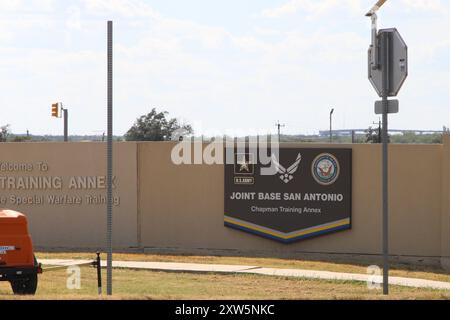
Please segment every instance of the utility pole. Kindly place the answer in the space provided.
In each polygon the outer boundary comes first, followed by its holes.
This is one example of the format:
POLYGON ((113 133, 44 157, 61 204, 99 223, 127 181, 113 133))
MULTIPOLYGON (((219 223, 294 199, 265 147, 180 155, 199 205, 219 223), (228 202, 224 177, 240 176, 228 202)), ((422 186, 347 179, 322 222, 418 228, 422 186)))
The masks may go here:
POLYGON ((333 143, 333 139, 332 126, 332 120, 334 112, 334 108, 332 108, 330 112, 330 143, 333 143))
POLYGON ((381 119, 377 122, 373 122, 374 125, 378 125, 378 143, 381 143, 382 141, 382 123, 381 119))
POLYGON ((277 122, 276 126, 278 130, 278 138, 280 142, 281 140, 281 128, 284 128, 285 126, 285 125, 280 123, 280 121, 278 121, 278 124, 277 122))

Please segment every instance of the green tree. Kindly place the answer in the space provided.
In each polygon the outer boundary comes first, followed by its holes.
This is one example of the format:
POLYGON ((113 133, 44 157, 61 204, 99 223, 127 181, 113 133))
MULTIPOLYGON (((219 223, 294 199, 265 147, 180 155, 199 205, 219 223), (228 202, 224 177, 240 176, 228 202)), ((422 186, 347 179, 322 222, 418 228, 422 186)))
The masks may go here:
POLYGON ((168 141, 172 139, 178 139, 178 136, 182 137, 183 136, 193 134, 193 128, 188 124, 180 124, 177 119, 167 119, 168 112, 157 112, 154 107, 151 112, 138 118, 130 130, 125 135, 125 141, 168 141))
POLYGON ((28 136, 13 136, 10 140, 13 142, 31 142, 32 140, 32 138, 28 136))
POLYGON ((371 127, 369 127, 367 131, 366 129, 366 143, 379 143, 381 142, 379 130, 375 130, 371 127))
POLYGON ((0 142, 6 142, 10 134, 10 125, 5 125, 0 128, 0 142))
POLYGON ((392 139, 394 143, 405 144, 441 144, 442 142, 442 134, 419 134, 419 135, 413 132, 406 132, 401 135, 397 135, 393 136, 393 139, 392 139))

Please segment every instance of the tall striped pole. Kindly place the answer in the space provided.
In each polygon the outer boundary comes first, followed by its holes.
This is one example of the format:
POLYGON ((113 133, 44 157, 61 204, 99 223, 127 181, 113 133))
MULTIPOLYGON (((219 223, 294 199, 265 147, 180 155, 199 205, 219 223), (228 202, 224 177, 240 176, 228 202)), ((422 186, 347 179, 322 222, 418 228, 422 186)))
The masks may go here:
POLYGON ((107 44, 108 50, 107 54, 108 58, 107 75, 108 79, 107 80, 108 85, 107 92, 107 129, 108 133, 107 142, 107 295, 112 295, 112 262, 113 258, 112 239, 112 195, 113 163, 113 22, 108 20, 108 37, 107 44))

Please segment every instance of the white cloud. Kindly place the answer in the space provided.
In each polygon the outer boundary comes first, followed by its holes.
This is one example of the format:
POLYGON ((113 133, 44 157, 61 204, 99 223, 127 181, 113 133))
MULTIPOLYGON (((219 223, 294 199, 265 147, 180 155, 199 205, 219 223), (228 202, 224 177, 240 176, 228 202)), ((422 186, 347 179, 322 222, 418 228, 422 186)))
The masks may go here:
POLYGON ((22 1, 20 0, 1 0, 0 3, 0 9, 2 12, 9 11, 15 11, 22 7, 22 1))
POLYGON ((296 13, 300 11, 305 12, 308 16, 313 17, 326 13, 336 9, 343 8, 350 11, 355 12, 359 12, 361 9, 361 0, 290 0, 290 1, 281 6, 274 8, 266 9, 260 14, 264 17, 269 18, 279 18, 286 15, 291 15, 296 13))
POLYGON ((49 28, 54 25, 53 20, 49 18, 55 9, 55 4, 53 0, 30 0, 26 1, 22 0, 0 0, 0 40, 5 41, 14 40, 14 37, 18 32, 26 30, 44 28, 49 28))
MULTIPOLYGON (((278 7, 266 9, 262 11, 261 16, 268 18, 279 18, 301 12, 305 13, 309 18, 313 18, 341 9, 348 11, 354 14, 362 14, 365 7, 369 8, 372 3, 360 0, 291 0, 286 3, 278 7)), ((404 11, 405 9, 410 11, 443 13, 448 14, 448 9, 442 0, 401 0, 401 3, 394 4, 393 2, 388 2, 387 5, 392 6, 397 11, 404 11)))
POLYGON ((0 13, 10 12, 31 12, 35 13, 40 12, 40 13, 45 12, 50 12, 54 10, 55 4, 55 0, 0 0, 0 13))
POLYGON ((118 14, 127 17, 150 17, 155 18, 159 17, 159 13, 157 12, 150 6, 143 1, 137 0, 82 0, 83 5, 87 10, 89 14, 118 14))
POLYGON ((72 6, 67 9, 67 13, 68 17, 66 21, 66 27, 69 29, 73 29, 80 30, 82 27, 81 15, 81 11, 79 7, 72 6))
POLYGON ((401 3, 401 8, 407 7, 408 9, 420 11, 430 11, 438 13, 446 13, 448 12, 448 8, 443 4, 441 0, 401 0, 402 4, 401 3))
POLYGON ((46 12, 50 12, 54 11, 55 7, 55 0, 32 0, 30 6, 28 3, 28 7, 33 10, 38 10, 46 12))

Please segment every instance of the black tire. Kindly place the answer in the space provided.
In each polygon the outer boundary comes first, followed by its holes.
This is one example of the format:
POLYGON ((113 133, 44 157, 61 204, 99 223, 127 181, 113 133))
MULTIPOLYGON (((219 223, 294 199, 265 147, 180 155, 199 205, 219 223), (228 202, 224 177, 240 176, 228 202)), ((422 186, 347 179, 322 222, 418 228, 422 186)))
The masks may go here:
POLYGON ((37 274, 33 274, 23 278, 24 279, 12 280, 11 282, 11 286, 13 291, 15 295, 35 295, 35 294, 37 290, 38 278, 37 274))
MULTIPOLYGON (((37 273, 35 274, 29 275, 21 279, 15 280, 10 281, 12 289, 15 295, 35 295, 36 291, 37 291, 38 281, 38 277, 37 273)), ((34 257, 34 262, 36 268, 38 265, 36 257, 34 257)))

